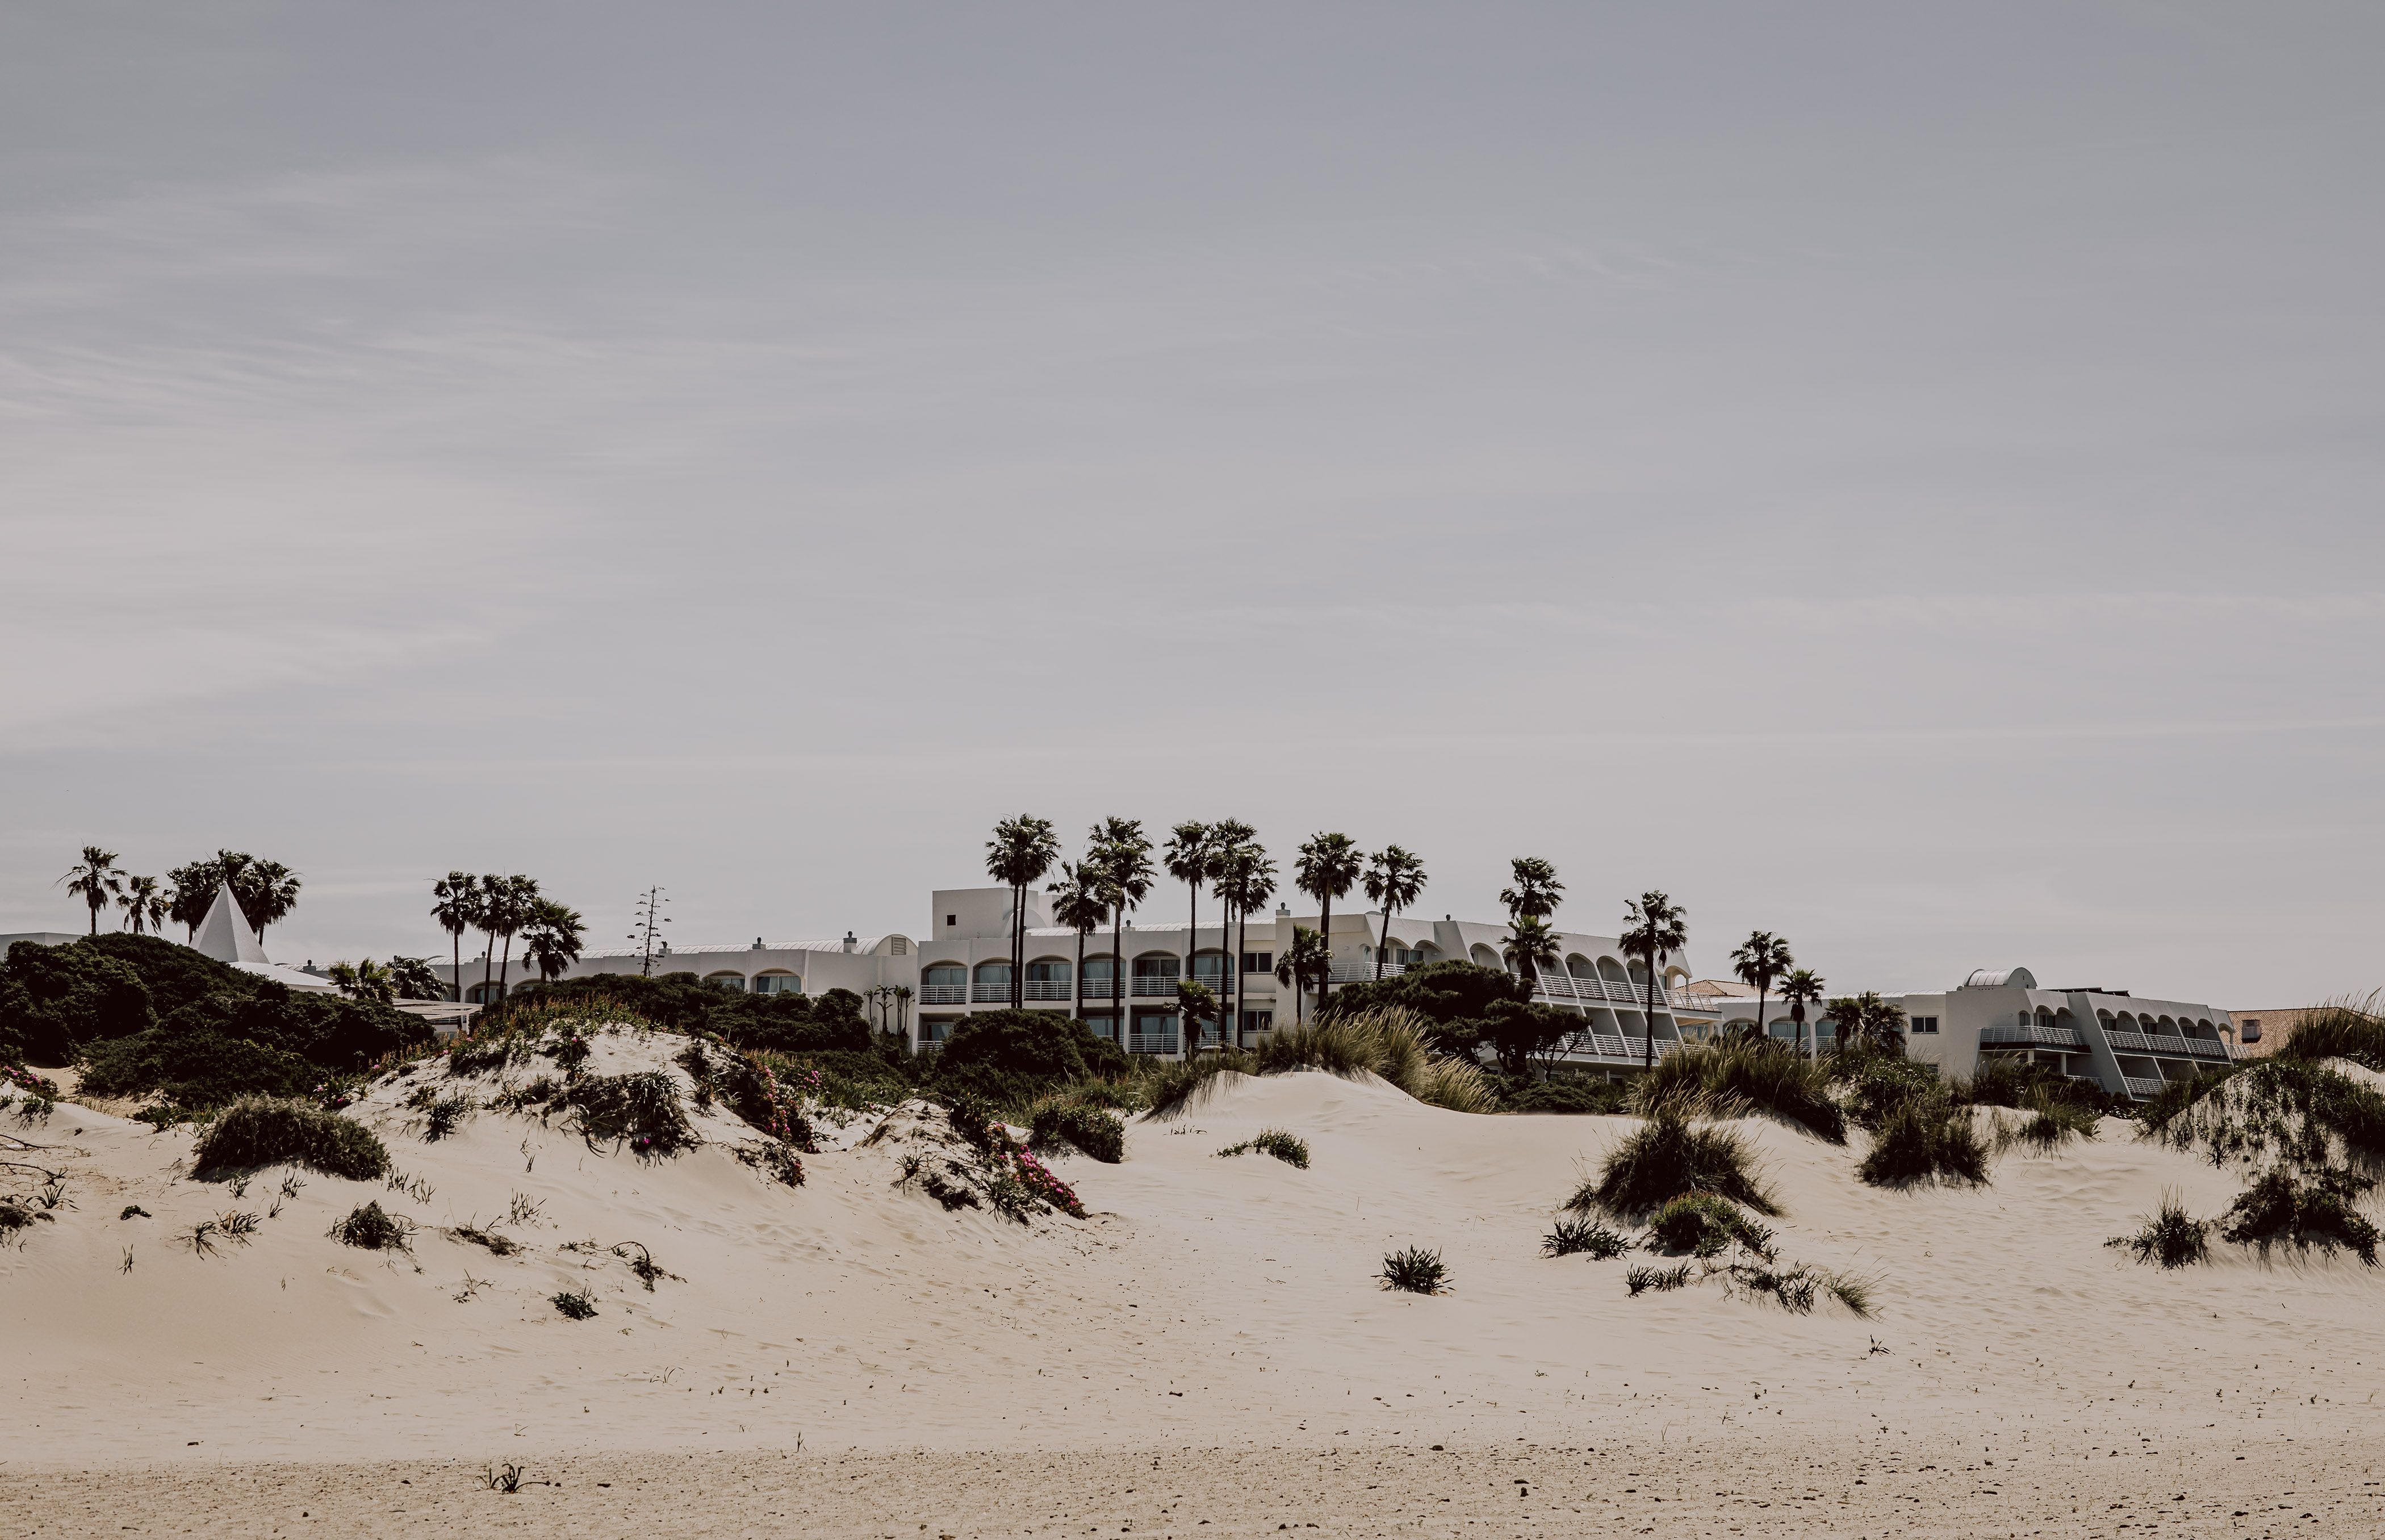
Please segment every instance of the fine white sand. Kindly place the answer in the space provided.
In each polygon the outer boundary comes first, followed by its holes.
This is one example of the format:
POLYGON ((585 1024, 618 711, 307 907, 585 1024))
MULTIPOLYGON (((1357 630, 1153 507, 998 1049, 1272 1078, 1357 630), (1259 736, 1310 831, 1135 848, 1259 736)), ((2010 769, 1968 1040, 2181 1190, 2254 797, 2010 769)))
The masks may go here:
POLYGON ((558 1534, 636 1510, 669 1532, 980 1533, 1255 1533, 1314 1522, 1344 1533, 1572 1533, 1590 1517, 1671 1533, 2385 1533, 2380 1276, 2351 1260, 2266 1268, 2228 1247, 2212 1266, 2165 1274, 2103 1246, 2174 1189, 2200 1214, 2224 1208, 2241 1178, 2135 1140, 2124 1124, 2052 1158, 2004 1157, 1988 1189, 1881 1193, 1854 1180, 1856 1154, 1763 1120, 1744 1122, 1783 1201, 1782 1258, 1857 1271, 1874 1283, 1877 1320, 1826 1305, 1805 1318, 1706 1285, 1628 1298, 1622 1260, 1542 1259, 1539 1238, 1583 1169, 1632 1125, 1625 1119, 1471 1117, 1422 1107, 1386 1086, 1311 1073, 1242 1081, 1176 1122, 1131 1124, 1125 1165, 1056 1160, 1093 1214, 1020 1224, 893 1188, 895 1151, 868 1146, 806 1158, 807 1185, 776 1186, 716 1146, 649 1163, 524 1118, 483 1111, 434 1145, 386 1088, 368 1107, 413 1192, 316 1175, 252 1239, 202 1257, 172 1237, 225 1210, 268 1211, 280 1173, 259 1174, 243 1196, 183 1178, 190 1140, 65 1104, 25 1135, 56 1146, 76 1207, 0 1256, 8 1355, 0 1521, 9 1533, 116 1533, 119 1524, 265 1534, 298 1515, 381 1534, 498 1524, 558 1534), (380 1257, 328 1239, 331 1221, 370 1196, 422 1223, 409 1256, 380 1257), (1385 1250, 1417 1244, 1442 1251, 1454 1286, 1433 1298, 1384 1292, 1373 1280, 1385 1250), (502 1259, 435 1228, 505 1215, 516 1193, 541 1205, 502 1259), (1307 1139, 1311 1169, 1215 1151, 1269 1126, 1307 1139), (606 1246, 640 1241, 671 1274, 649 1294, 606 1246), (534 1484, 503 1497, 473 1479, 490 1461, 519 1461, 534 1484), (547 1296, 584 1283, 601 1313, 568 1321, 547 1296))

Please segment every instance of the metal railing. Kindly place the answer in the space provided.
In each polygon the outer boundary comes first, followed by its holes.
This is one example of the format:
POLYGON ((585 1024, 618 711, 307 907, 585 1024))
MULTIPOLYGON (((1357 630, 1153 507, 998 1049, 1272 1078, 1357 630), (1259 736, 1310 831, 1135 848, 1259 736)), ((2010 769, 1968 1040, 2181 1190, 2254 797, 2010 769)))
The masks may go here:
POLYGON ((2107 1030, 2106 1036, 2116 1050, 2172 1055, 2179 1057, 2208 1057, 2224 1058, 2228 1057, 2226 1045, 2221 1040, 2187 1037, 2181 1035, 2154 1034, 2107 1030))
POLYGON ((967 984, 922 984, 918 997, 922 1005, 967 1004, 968 992, 967 984))
POLYGON ((1173 975, 1149 975, 1138 974, 1131 979, 1131 995, 1140 997, 1175 997, 1178 978, 1173 975))
MULTIPOLYGON (((1647 1057, 1647 1039, 1642 1036, 1581 1033, 1568 1034, 1561 1048, 1563 1054, 1644 1062, 1647 1057)), ((1687 1045, 1679 1039, 1658 1038, 1655 1042, 1655 1057, 1660 1058, 1687 1045)))
POLYGON ((2123 1077, 2125 1089, 2129 1095, 2150 1099, 2159 1095, 2166 1083, 2159 1078, 2144 1079, 2134 1077, 2123 1077))
POLYGON ((1007 979, 995 982, 981 980, 975 983, 972 991, 972 1003, 1006 1003, 1012 995, 1010 983, 1007 979))
MULTIPOLYGON (((1553 970, 1537 970, 1536 994, 1555 1001, 1585 1001, 1646 1008, 1645 985, 1553 970)), ((1334 984, 1368 982, 1378 977, 1372 962, 1335 961, 1329 971, 1334 984)), ((1679 990, 1660 986, 1655 994, 1661 1008, 1706 1008, 1706 1000, 1679 990)), ((1384 964, 1380 976, 1388 979, 1399 976, 1415 964, 1384 964)))
POLYGON ((1031 1000, 1063 1001, 1073 999, 1074 985, 1071 980, 1043 980, 1030 979, 1024 982, 1024 998, 1031 1000))
POLYGON ((1149 1055, 1172 1054, 1179 1052, 1179 1035, 1174 1030, 1161 1032, 1130 1031, 1129 1051, 1133 1054, 1149 1055))
POLYGON ((1979 1040, 1982 1045, 2009 1045, 2085 1050, 2088 1045, 2082 1033, 2075 1028, 2034 1024, 2027 1027, 2016 1025, 1991 1026, 1981 1029, 1979 1040))

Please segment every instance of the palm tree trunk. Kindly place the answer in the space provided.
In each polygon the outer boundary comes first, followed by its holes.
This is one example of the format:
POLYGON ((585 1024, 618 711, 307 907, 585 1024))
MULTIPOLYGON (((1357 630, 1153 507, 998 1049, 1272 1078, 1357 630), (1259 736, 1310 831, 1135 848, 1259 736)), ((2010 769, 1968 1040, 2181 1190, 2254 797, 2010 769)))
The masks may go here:
MULTIPOLYGON (((1234 987, 1238 978, 1239 958, 1230 952, 1234 908, 1230 900, 1220 896, 1220 950, 1229 955, 1224 958, 1221 977, 1219 1020, 1220 1049, 1224 1050, 1229 1045, 1229 1024, 1239 1023, 1233 1008, 1234 987)), ((1239 1047, 1239 1030, 1232 1038, 1232 1045, 1239 1047)))
POLYGON ((1323 950, 1323 970, 1319 973, 1317 989, 1320 1012, 1325 1008, 1330 993, 1330 896, 1329 893, 1320 898, 1320 940, 1323 950))
MULTIPOLYGON (((1653 1070, 1654 1056, 1654 1001, 1656 975, 1655 958, 1652 954, 1644 960, 1648 974, 1643 1018, 1643 1049, 1644 1068, 1653 1070)), ((1655 929, 1653 920, 1648 928, 1655 929)))
MULTIPOLYGON (((1235 911, 1236 924, 1236 943, 1232 963, 1238 982, 1240 976, 1242 954, 1247 945, 1247 911, 1238 905, 1235 911)), ((1241 1031, 1238 1015, 1236 1019, 1236 1044, 1239 1048, 1242 1043, 1241 1031)))
POLYGON ((495 932, 492 930, 484 933, 488 938, 484 949, 483 1005, 490 1003, 490 990, 493 981, 493 964, 495 943, 495 932))
POLYGON ((1388 945, 1390 924, 1395 910, 1387 899, 1381 936, 1376 950, 1374 979, 1379 983, 1382 976, 1383 954, 1388 945))
POLYGON ((461 1003, 463 990, 460 969, 460 942, 461 931, 451 932, 451 962, 453 982, 456 992, 457 1003, 461 1003))
POLYGON ((1084 957, 1085 932, 1080 929, 1077 932, 1078 936, 1074 979, 1074 1019, 1081 1025, 1082 1021, 1083 990, 1082 970, 1084 957))
POLYGON ((1129 1043, 1124 999, 1124 963, 1122 949, 1123 903, 1114 908, 1112 997, 1113 1016, 1113 1031, 1122 1051, 1127 1050, 1129 1043))
MULTIPOLYGON (((1195 960, 1197 957, 1198 930, 1197 925, 1197 883, 1188 882, 1189 907, 1188 913, 1188 941, 1185 958, 1184 977, 1188 982, 1196 982, 1195 960)), ((1192 1057, 1195 1050, 1188 1048, 1185 1055, 1188 1059, 1192 1057)), ((1197 1023, 1187 1023, 1193 1025, 1196 1035, 1198 1031, 1197 1023)))
POLYGON ((1759 983, 1759 1001, 1756 1026, 1759 1039, 1768 1039, 1768 1028, 1764 1020, 1767 993, 1764 983, 1759 983))
POLYGON ((505 945, 503 957, 500 962, 497 980, 497 995, 499 999, 503 998, 506 992, 507 976, 509 972, 511 945, 514 938, 512 933, 508 932, 504 937, 505 945))

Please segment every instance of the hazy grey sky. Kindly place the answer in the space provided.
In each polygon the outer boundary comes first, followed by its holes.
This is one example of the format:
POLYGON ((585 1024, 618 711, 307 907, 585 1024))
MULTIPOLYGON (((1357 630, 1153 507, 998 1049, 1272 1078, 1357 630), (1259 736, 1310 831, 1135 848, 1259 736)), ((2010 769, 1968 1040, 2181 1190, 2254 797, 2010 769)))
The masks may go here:
POLYGON ((1098 815, 1248 818, 1279 852, 1322 827, 1425 856, 1428 910, 1489 917, 1508 856, 1547 856, 1570 887, 1561 924, 1611 930, 1626 895, 1661 885, 1686 903, 1702 970, 1762 925, 1841 986, 1944 987, 1981 964, 2244 1007, 2385 983, 2379 790, 2385 761, 2383 13, 2373 6, 7 6, 0 25, 0 930, 80 927, 55 879, 88 840, 152 872, 226 845, 281 858, 307 879, 277 958, 438 951, 426 880, 451 868, 531 871, 617 938, 636 888, 668 884, 682 941, 922 929, 930 887, 978 881, 986 826, 1025 808, 1078 835, 1098 815))

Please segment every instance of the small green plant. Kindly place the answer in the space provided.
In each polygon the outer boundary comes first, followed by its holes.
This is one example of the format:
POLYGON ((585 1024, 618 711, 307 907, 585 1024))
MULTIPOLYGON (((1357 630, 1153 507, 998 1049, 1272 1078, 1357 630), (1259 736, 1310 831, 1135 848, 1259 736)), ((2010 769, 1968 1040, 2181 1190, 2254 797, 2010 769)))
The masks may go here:
POLYGON ((371 1250, 408 1250, 415 1221, 402 1217, 389 1215, 375 1200, 357 1207, 331 1229, 329 1235, 345 1245, 371 1250))
POLYGON ((1623 1234, 1599 1221, 1560 1218, 1555 1221, 1542 1246, 1542 1256, 1553 1258, 1580 1254, 1602 1260, 1620 1256, 1629 1249, 1630 1242, 1623 1234))
POLYGON ((1753 1296, 1771 1298, 1792 1313, 1809 1314, 1822 1297, 1832 1298, 1858 1318, 1869 1318, 1873 1312, 1873 1297, 1867 1282, 1832 1270, 1802 1264, 1779 1270, 1768 1263, 1734 1263, 1725 1271, 1730 1283, 1753 1296))
POLYGON ((789 1186, 801 1186, 805 1179, 802 1160, 788 1145, 773 1139, 766 1139, 737 1147, 735 1154, 741 1161, 773 1180, 789 1186))
POLYGON ((1635 1265, 1627 1271, 1625 1277, 1628 1293, 1634 1297, 1644 1292, 1668 1292, 1687 1287, 1692 1281, 1692 1263, 1684 1261, 1667 1269, 1644 1265, 1635 1265))
POLYGON ((451 1227, 444 1233, 458 1242, 479 1245, 499 1257, 510 1256, 523 1249, 519 1244, 503 1233, 470 1223, 451 1227))
POLYGON ((2285 1246, 2299 1251, 2316 1249, 2329 1256, 2339 1250, 2350 1250, 2367 1265, 2376 1266, 2380 1233, 2375 1225, 2356 1210, 2357 1202, 2377 1184, 2372 1180, 2344 1169, 2324 1168, 2302 1176, 2283 1170, 2270 1170, 2254 1182, 2219 1220, 2221 1238, 2230 1243, 2254 1246, 2266 1259, 2273 1246, 2285 1246))
POLYGON ((626 1146, 641 1157, 668 1158, 702 1142, 684 1115, 676 1085, 668 1074, 656 1070, 591 1078, 578 1081, 568 1092, 565 1102, 579 1112, 581 1134, 592 1146, 603 1141, 626 1146))
POLYGON ((2138 1232, 2110 1238, 2105 1244, 2111 1247, 2128 1249, 2140 1263, 2157 1263, 2165 1269, 2175 1269, 2207 1261, 2210 1221, 2191 1218, 2176 1193, 2166 1191, 2154 1214, 2143 1216, 2138 1232))
POLYGON ((1677 1255, 1689 1254, 1703 1259, 1715 1257, 1735 1245, 1767 1262, 1774 1258, 1772 1233, 1740 1211, 1734 1205, 1710 1193, 1689 1193, 1667 1201, 1650 1221, 1649 1248, 1677 1255))
POLYGON ((1736 1131, 1693 1124, 1673 1108, 1659 1108, 1605 1158, 1596 1177, 1582 1183, 1566 1207, 1577 1214, 1601 1209, 1622 1218, 1637 1219, 1655 1211, 1671 1199, 1685 1193, 1709 1193, 1767 1217, 1782 1212, 1776 1199, 1756 1173, 1754 1151, 1736 1131))
POLYGON ((1310 1163, 1310 1149, 1303 1139, 1286 1131, 1270 1129, 1263 1131, 1250 1139, 1221 1148, 1217 1153, 1220 1158, 1232 1158, 1255 1151, 1267 1155, 1298 1169, 1306 1170, 1310 1163))
POLYGON ((511 1195, 506 1218, 503 1222, 518 1226, 538 1221, 543 1215, 543 1200, 534 1199, 518 1191, 511 1195))
POLYGON ((310 1166, 329 1175, 353 1180, 374 1180, 388 1171, 389 1159, 385 1147, 370 1131, 352 1120, 298 1101, 252 1096, 231 1102, 202 1133, 193 1151, 194 1167, 204 1178, 210 1172, 231 1173, 282 1163, 310 1166))
POLYGON ((550 1302, 559 1314, 575 1321, 590 1319, 598 1314, 594 1299, 586 1288, 582 1286, 572 1290, 559 1292, 550 1297, 550 1302))
POLYGON ((136 1218, 149 1218, 153 1217, 145 1208, 136 1204, 125 1206, 119 1216, 119 1220, 129 1220, 136 1218))
POLYGON ((451 1134, 475 1106, 471 1099, 458 1093, 437 1098, 429 1105, 424 1136, 425 1142, 435 1142, 451 1134))
POLYGON ((1387 1289, 1430 1296, 1442 1292, 1448 1282, 1448 1271, 1439 1253, 1413 1246, 1385 1255, 1379 1278, 1387 1289))
POLYGON ((638 1277, 646 1291, 653 1294, 657 1278, 681 1283, 684 1280, 662 1268, 643 1243, 623 1242, 607 1248, 615 1256, 626 1260, 634 1275, 638 1277), (634 1249, 635 1257, 630 1254, 634 1249))
POLYGON ((1124 1150, 1124 1121, 1116 1113, 1080 1102, 1049 1100, 1038 1103, 1031 1113, 1029 1146, 1040 1154, 1051 1154, 1064 1146, 1072 1147, 1098 1161, 1114 1164, 1122 1162, 1124 1150))
POLYGON ((244 1245, 261 1225, 260 1218, 256 1212, 231 1211, 221 1216, 219 1221, 219 1232, 227 1238, 244 1245))

